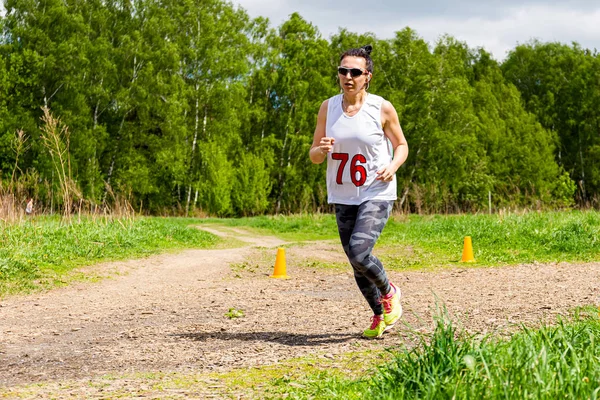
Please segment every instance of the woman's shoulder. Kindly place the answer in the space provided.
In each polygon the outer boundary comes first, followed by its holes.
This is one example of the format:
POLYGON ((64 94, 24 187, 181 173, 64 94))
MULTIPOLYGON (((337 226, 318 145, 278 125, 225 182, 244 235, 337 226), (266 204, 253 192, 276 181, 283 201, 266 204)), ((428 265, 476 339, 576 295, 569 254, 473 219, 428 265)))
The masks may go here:
POLYGON ((337 102, 341 101, 343 95, 341 94, 337 94, 331 97, 324 101, 327 102, 337 102))
POLYGON ((319 114, 322 115, 326 116, 327 115, 329 110, 332 105, 335 106, 336 102, 340 103, 341 99, 341 95, 336 95, 324 100, 321 104, 319 110, 319 114))
POLYGON ((394 109, 394 107, 391 103, 391 102, 384 98, 384 97, 370 93, 368 97, 371 104, 375 105, 379 108, 385 111, 386 110, 394 109))
POLYGON ((367 98, 369 102, 380 105, 385 102, 385 99, 381 96, 371 93, 369 93, 367 98))
POLYGON ((368 107, 369 108, 375 110, 380 110, 382 109, 385 102, 385 99, 381 96, 370 93, 369 93, 365 102, 365 103, 368 107))
POLYGON ((323 101, 321 105, 322 108, 328 108, 328 106, 335 106, 340 104, 342 100, 342 94, 337 94, 339 95, 335 95, 323 101))

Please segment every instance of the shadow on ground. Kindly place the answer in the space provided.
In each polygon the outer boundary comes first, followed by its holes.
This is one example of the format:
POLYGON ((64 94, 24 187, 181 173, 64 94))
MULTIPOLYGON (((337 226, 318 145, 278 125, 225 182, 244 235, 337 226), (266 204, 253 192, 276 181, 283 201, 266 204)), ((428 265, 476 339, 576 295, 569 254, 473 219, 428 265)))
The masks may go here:
POLYGON ((256 342, 271 342, 289 346, 315 346, 325 344, 342 343, 357 339, 357 335, 347 334, 297 334, 285 332, 257 332, 247 333, 241 332, 237 333, 223 332, 201 332, 199 333, 191 333, 173 334, 171 336, 189 340, 203 342, 211 340, 256 342))

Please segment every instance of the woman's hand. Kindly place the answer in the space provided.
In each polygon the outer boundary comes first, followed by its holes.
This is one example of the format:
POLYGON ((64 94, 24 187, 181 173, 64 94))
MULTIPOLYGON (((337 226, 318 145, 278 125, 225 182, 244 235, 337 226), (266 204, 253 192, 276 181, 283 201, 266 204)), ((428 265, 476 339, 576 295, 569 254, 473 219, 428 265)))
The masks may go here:
POLYGON ((377 176, 376 180, 385 181, 383 182, 388 182, 392 181, 396 171, 391 164, 377 171, 377 176))
POLYGON ((333 147, 335 140, 334 138, 324 136, 326 137, 322 137, 319 143, 318 148, 320 149, 321 153, 325 155, 333 150, 333 147))

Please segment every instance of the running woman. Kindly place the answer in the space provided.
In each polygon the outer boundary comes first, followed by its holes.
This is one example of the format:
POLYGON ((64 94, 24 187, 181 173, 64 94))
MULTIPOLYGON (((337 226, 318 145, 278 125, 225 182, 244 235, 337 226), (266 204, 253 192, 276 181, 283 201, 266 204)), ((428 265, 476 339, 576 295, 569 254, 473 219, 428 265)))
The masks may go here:
POLYGON ((362 333, 365 338, 379 338, 396 324, 402 314, 400 289, 389 281, 382 263, 371 252, 388 219, 397 196, 396 172, 408 157, 408 146, 401 128, 396 110, 389 101, 367 91, 373 75, 373 64, 370 54, 373 46, 368 45, 342 53, 337 71, 342 93, 324 101, 319 110, 313 143, 309 155, 312 162, 319 165, 327 159, 327 180, 328 202, 335 205, 336 217, 340 239, 344 250, 354 271, 354 277, 359 288, 373 312, 370 326, 362 333))

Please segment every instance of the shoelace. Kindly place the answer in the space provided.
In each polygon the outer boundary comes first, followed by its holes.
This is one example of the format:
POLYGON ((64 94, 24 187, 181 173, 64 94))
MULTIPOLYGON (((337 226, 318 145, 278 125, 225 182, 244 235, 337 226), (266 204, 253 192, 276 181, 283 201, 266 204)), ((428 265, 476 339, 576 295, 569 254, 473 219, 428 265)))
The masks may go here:
POLYGON ((390 298, 382 297, 380 301, 384 308, 384 310, 387 314, 391 313, 392 309, 392 298, 393 296, 388 297, 390 298))
POLYGON ((373 330, 376 328, 383 319, 383 316, 379 315, 375 315, 371 317, 371 321, 372 321, 370 329, 373 330))
POLYGON ((392 299, 395 294, 396 294, 398 289, 393 286, 394 291, 393 295, 392 293, 388 293, 386 296, 382 296, 380 299, 380 303, 383 305, 385 313, 387 314, 391 313, 392 309, 392 299))

